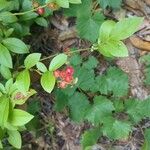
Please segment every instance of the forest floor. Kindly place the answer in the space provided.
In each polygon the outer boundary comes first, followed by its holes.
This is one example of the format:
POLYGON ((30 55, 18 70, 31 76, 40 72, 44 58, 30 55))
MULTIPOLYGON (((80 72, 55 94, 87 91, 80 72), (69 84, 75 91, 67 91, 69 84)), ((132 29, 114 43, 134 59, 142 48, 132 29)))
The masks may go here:
MULTIPOLYGON (((34 121, 37 127, 30 132, 23 133, 23 137, 24 143, 22 149, 53 150, 81 150, 80 143, 80 137, 82 132, 89 126, 86 124, 76 124, 71 121, 68 117, 67 110, 62 113, 53 111, 53 105, 55 100, 54 96, 41 91, 41 87, 37 83, 38 78, 35 73, 33 81, 35 81, 33 85, 38 91, 38 95, 30 101, 29 100, 30 106, 35 106, 27 109, 34 109, 39 111, 36 112, 37 120, 34 121), (37 102, 33 101, 36 99, 40 100, 37 102)), ((150 0, 125 0, 123 3, 121 8, 117 10, 111 10, 109 9, 104 11, 105 16, 112 19, 118 19, 127 16, 135 15, 138 16, 144 16, 145 18, 143 23, 140 28, 138 32, 131 37, 125 41, 127 47, 129 51, 129 57, 118 59, 115 61, 116 65, 128 74, 130 83, 130 95, 141 100, 145 98, 150 94, 150 90, 143 84, 144 76, 143 72, 144 66, 139 62, 139 58, 145 54, 150 53, 150 0)), ((75 26, 76 18, 66 18, 63 14, 63 12, 56 12, 53 16, 49 18, 50 20, 49 28, 45 28, 45 29, 34 26, 32 29, 32 35, 26 39, 33 49, 42 53, 46 56, 60 52, 62 52, 67 48, 88 48, 92 45, 87 41, 83 40, 78 37, 77 32, 75 26)), ((134 129, 133 133, 128 140, 114 142, 104 138, 95 146, 94 150, 140 150, 140 148, 143 143, 143 129, 150 126, 150 120, 144 120, 134 129)), ((98 70, 104 70, 107 65, 105 61, 101 60, 100 60, 99 55, 97 59, 101 62, 101 68, 98 70)), ((88 56, 90 52, 82 52, 81 55, 88 56)), ((33 128, 29 126, 30 129, 33 128)))

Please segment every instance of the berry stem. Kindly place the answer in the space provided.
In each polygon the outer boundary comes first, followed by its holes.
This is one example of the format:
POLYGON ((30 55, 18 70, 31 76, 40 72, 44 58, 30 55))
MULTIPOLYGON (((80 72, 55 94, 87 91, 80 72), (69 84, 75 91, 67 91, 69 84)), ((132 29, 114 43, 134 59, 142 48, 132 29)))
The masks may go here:
MULTIPOLYGON (((40 6, 38 7, 28 11, 16 13, 12 13, 11 15, 16 16, 27 14, 31 12, 37 11, 39 8, 44 8, 48 5, 46 4, 42 6, 40 6)), ((4 15, 7 16, 9 15, 4 15)))
MULTIPOLYGON (((71 54, 84 51, 90 50, 92 48, 87 48, 83 49, 79 49, 74 51, 68 52, 64 52, 64 54, 71 54)), ((49 56, 41 59, 40 61, 43 61, 54 57, 58 55, 60 53, 55 53, 57 54, 51 55, 49 56)))

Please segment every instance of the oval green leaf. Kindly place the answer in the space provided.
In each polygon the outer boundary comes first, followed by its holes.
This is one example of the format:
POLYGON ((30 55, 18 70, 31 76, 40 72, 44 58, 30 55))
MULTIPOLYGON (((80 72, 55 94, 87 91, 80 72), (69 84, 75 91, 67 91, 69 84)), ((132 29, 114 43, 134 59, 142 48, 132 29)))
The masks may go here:
POLYGON ((19 39, 15 38, 7 38, 2 41, 5 46, 11 51, 15 53, 22 54, 30 52, 29 51, 28 47, 27 46, 24 42, 19 39))
POLYGON ((22 144, 22 141, 20 133, 16 130, 7 130, 8 136, 9 136, 8 139, 9 143, 14 147, 18 149, 20 149, 22 144))
POLYGON ((7 97, 3 96, 0 98, 0 116, 1 114, 0 121, 0 126, 3 127, 4 127, 7 121, 9 113, 9 99, 7 97))
POLYGON ((12 59, 10 54, 7 48, 0 43, 0 64, 1 64, 9 68, 12 68, 12 59))
POLYGON ((25 93, 29 90, 30 84, 30 75, 28 70, 26 69, 19 73, 18 77, 17 75, 16 84, 19 91, 25 93))
POLYGON ((2 76, 6 79, 10 79, 12 77, 11 72, 9 68, 3 65, 1 65, 0 68, 0 72, 2 76))
POLYGON ((29 69, 37 64, 40 60, 41 54, 39 53, 33 53, 29 55, 28 55, 25 60, 24 63, 25 67, 28 69, 29 69))
POLYGON ((52 71, 53 71, 59 68, 67 62, 67 55, 64 54, 60 54, 58 55, 52 59, 51 64, 50 62, 49 70, 52 71))
POLYGON ((46 72, 47 70, 46 66, 44 66, 46 65, 41 62, 38 62, 36 65, 37 69, 42 72, 46 72))
POLYGON ((51 92, 53 89, 54 88, 56 79, 55 78, 53 74, 53 72, 48 71, 44 73, 41 78, 41 84, 43 88, 46 92, 51 93, 51 92))
POLYGON ((16 126, 22 126, 26 124, 32 119, 33 119, 34 116, 25 111, 18 109, 14 109, 10 115, 9 118, 9 120, 8 120, 11 125, 16 126))

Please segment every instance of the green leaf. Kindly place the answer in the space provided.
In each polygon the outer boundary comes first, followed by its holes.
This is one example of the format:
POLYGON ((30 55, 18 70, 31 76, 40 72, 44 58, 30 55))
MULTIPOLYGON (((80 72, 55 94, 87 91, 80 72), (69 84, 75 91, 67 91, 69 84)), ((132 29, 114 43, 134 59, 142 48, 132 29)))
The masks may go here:
POLYGON ((90 70, 96 68, 98 64, 98 60, 93 56, 90 56, 86 62, 84 62, 83 67, 90 70))
POLYGON ((115 57, 126 57, 128 56, 128 52, 127 48, 123 42, 121 41, 111 41, 109 40, 108 42, 103 44, 103 43, 99 45, 99 51, 105 56, 110 57, 114 56, 115 57))
POLYGON ((29 113, 19 109, 13 109, 13 110, 9 116, 9 123, 13 125, 14 126, 22 126, 26 124, 32 119, 33 119, 34 116, 30 114, 29 113))
POLYGON ((118 139, 127 139, 131 130, 131 125, 129 123, 117 120, 115 120, 109 123, 108 120, 105 122, 104 121, 103 133, 104 135, 109 137, 109 138, 117 140, 118 139))
POLYGON ((49 70, 52 71, 53 71, 59 68, 67 62, 67 55, 65 54, 60 54, 58 55, 52 59, 51 64, 50 62, 49 70))
POLYGON ((95 144, 96 144, 97 140, 99 139, 102 134, 100 128, 95 128, 91 129, 87 131, 86 130, 82 136, 81 144, 83 148, 83 150, 86 150, 87 147, 92 146, 95 144))
POLYGON ((116 24, 112 30, 111 33, 110 38, 112 39, 119 40, 123 40, 127 38, 133 34, 137 31, 140 25, 143 21, 143 18, 139 17, 129 17, 131 18, 127 18, 123 19, 116 23, 116 24))
POLYGON ((149 150, 150 144, 150 129, 149 128, 145 130, 144 135, 145 140, 143 146, 142 145, 142 150, 149 150))
POLYGON ((83 121, 84 118, 87 111, 89 107, 90 106, 87 98, 84 94, 76 92, 69 100, 70 113, 72 120, 76 122, 79 122, 83 121))
POLYGON ((1 64, 9 68, 12 68, 12 59, 10 54, 7 48, 0 43, 0 64, 1 64))
POLYGON ((21 21, 26 21, 34 19, 39 15, 35 12, 29 12, 31 13, 28 13, 21 15, 22 16, 18 19, 21 21))
POLYGON ((100 28, 99 33, 99 37, 98 41, 99 45, 101 43, 103 43, 109 40, 110 33, 115 25, 116 23, 115 22, 111 20, 106 20, 108 21, 103 22, 100 28))
POLYGON ((9 113, 9 99, 7 97, 3 96, 1 97, 0 98, 0 115, 1 113, 0 122, 0 126, 3 128, 5 125, 7 121, 9 113))
POLYGON ((141 120, 143 116, 140 111, 141 111, 140 105, 140 101, 131 99, 132 100, 129 100, 125 101, 125 105, 126 111, 130 118, 134 123, 137 123, 141 120))
POLYGON ((2 141, 0 139, 0 149, 3 149, 2 141))
POLYGON ((69 3, 75 4, 79 4, 82 3, 81 0, 69 0, 69 3))
POLYGON ((48 23, 46 19, 42 17, 39 17, 35 19, 35 22, 39 25, 44 27, 48 27, 48 23))
POLYGON ((24 93, 25 93, 29 90, 30 84, 30 75, 28 70, 26 69, 22 71, 22 73, 21 71, 17 77, 16 82, 16 83, 18 90, 19 90, 24 93))
POLYGON ((108 6, 113 8, 116 9, 116 8, 120 8, 122 1, 123 0, 97 0, 100 4, 100 6, 104 9, 108 6))
POLYGON ((36 65, 40 60, 41 56, 41 54, 39 53, 33 53, 29 55, 28 55, 25 60, 24 63, 24 64, 27 70, 28 69, 29 69, 36 65))
POLYGON ((92 88, 94 81, 95 83, 94 78, 95 78, 94 71, 92 68, 91 70, 84 68, 86 67, 77 67, 75 68, 75 72, 74 76, 78 78, 78 81, 76 85, 77 86, 83 90, 90 91, 91 87, 92 88))
POLYGON ((9 24, 10 23, 17 22, 18 18, 17 20, 17 17, 10 12, 4 11, 5 12, 1 12, 0 15, 0 21, 5 22, 3 23, 8 23, 9 24))
POLYGON ((114 99, 116 100, 113 100, 114 108, 115 106, 115 112, 123 112, 124 110, 124 104, 123 100, 118 99, 114 99))
POLYGON ((10 79, 12 77, 11 72, 9 68, 3 65, 1 65, 0 68, 0 72, 2 76, 6 79, 10 79))
POLYGON ((148 67, 150 64, 150 54, 145 54, 147 55, 143 55, 140 59, 140 62, 144 64, 148 67))
POLYGON ((7 8, 9 5, 11 3, 5 0, 1 0, 0 7, 0 11, 7 8))
POLYGON ((8 141, 13 147, 14 147, 18 149, 20 149, 22 144, 21 136, 19 132, 17 131, 7 130, 8 136, 9 134, 8 141))
POLYGON ((128 75, 121 70, 115 67, 110 67, 107 71, 106 75, 97 76, 96 80, 99 90, 102 94, 106 94, 106 95, 110 93, 110 94, 113 93, 113 96, 117 97, 121 97, 127 95, 129 86, 128 83, 129 83, 128 79, 128 75))
POLYGON ((146 117, 150 118, 150 97, 148 97, 148 98, 141 102, 141 113, 146 117))
POLYGON ((6 90, 3 84, 1 82, 0 85, 0 90, 2 93, 6 93, 6 90))
POLYGON ((92 8, 91 9, 92 4, 92 0, 82 0, 82 3, 77 5, 70 4, 70 7, 69 8, 64 10, 64 13, 68 16, 76 17, 80 17, 80 16, 85 14, 89 14, 89 12, 90 12, 92 8), (83 11, 84 9, 84 13, 83 11))
POLYGON ((10 89, 13 85, 13 78, 11 78, 8 80, 7 81, 5 84, 5 88, 8 94, 10 89))
POLYGON ((46 92, 51 93, 55 85, 56 80, 53 74, 53 72, 49 71, 48 71, 44 73, 43 74, 41 78, 41 84, 43 88, 46 92))
POLYGON ((29 51, 28 47, 26 46, 24 42, 19 39, 15 38, 7 38, 2 41, 5 46, 11 51, 15 53, 22 54, 30 52, 29 51))
POLYGON ((23 0, 22 4, 21 2, 22 6, 22 11, 29 11, 33 8, 32 1, 28 0, 23 0))
POLYGON ((94 99, 94 103, 88 110, 86 114, 86 119, 90 122, 96 125, 98 125, 98 124, 103 122, 103 119, 105 119, 105 117, 110 116, 112 115, 112 111, 115 109, 112 102, 106 98, 102 96, 96 96, 94 99))
POLYGON ((80 55, 78 54, 74 54, 69 60, 70 64, 71 64, 75 66, 80 65, 82 63, 82 59, 80 55))
POLYGON ((4 32, 6 38, 7 37, 8 37, 13 33, 14 29, 12 28, 9 29, 4 32))
POLYGON ((34 98, 36 99, 32 99, 32 101, 29 101, 27 108, 27 110, 30 114, 35 115, 37 115, 37 112, 38 114, 41 110, 41 104, 39 100, 40 99, 34 98))
POLYGON ((98 12, 93 15, 92 15, 90 11, 89 14, 85 15, 84 13, 83 17, 81 14, 81 16, 77 18, 77 27, 79 34, 81 38, 84 38, 92 42, 95 42, 97 40, 98 36, 98 34, 99 28, 101 24, 104 20, 104 16, 99 12, 98 12))
POLYGON ((62 90, 57 90, 55 94, 56 95, 56 99, 55 103, 54 108, 56 111, 62 111, 65 107, 66 105, 67 107, 68 101, 68 96, 61 91, 62 90))
POLYGON ((47 70, 46 66, 41 62, 38 62, 36 65, 38 70, 42 72, 46 72, 47 70))
POLYGON ((140 121, 144 118, 146 117, 150 117, 150 98, 147 99, 142 101, 131 99, 132 100, 127 100, 125 101, 125 105, 126 111, 129 116, 134 123, 138 123, 140 121))
POLYGON ((69 8, 69 0, 56 0, 56 3, 61 7, 65 8, 69 8))

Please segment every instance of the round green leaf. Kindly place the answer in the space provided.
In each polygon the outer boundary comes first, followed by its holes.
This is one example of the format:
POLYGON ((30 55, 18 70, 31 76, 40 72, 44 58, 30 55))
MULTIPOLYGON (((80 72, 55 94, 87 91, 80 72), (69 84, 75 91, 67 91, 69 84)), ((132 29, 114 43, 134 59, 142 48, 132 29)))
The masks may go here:
POLYGON ((53 72, 48 71, 44 73, 41 78, 41 84, 43 88, 46 92, 51 93, 51 92, 53 89, 54 88, 56 79, 55 78, 53 74, 53 72))
POLYGON ((22 54, 30 52, 29 51, 29 50, 25 43, 19 39, 15 38, 7 38, 2 41, 5 46, 11 51, 15 53, 22 54))
POLYGON ((41 54, 39 53, 33 53, 29 55, 28 55, 25 60, 24 63, 25 67, 28 69, 29 69, 37 64, 40 60, 41 54))
POLYGON ((12 68, 12 59, 10 54, 7 48, 0 43, 0 64, 1 64, 9 68, 12 68))
POLYGON ((64 54, 60 54, 58 55, 52 59, 51 64, 50 62, 49 70, 52 71, 53 71, 59 68, 67 62, 67 55, 64 54))

